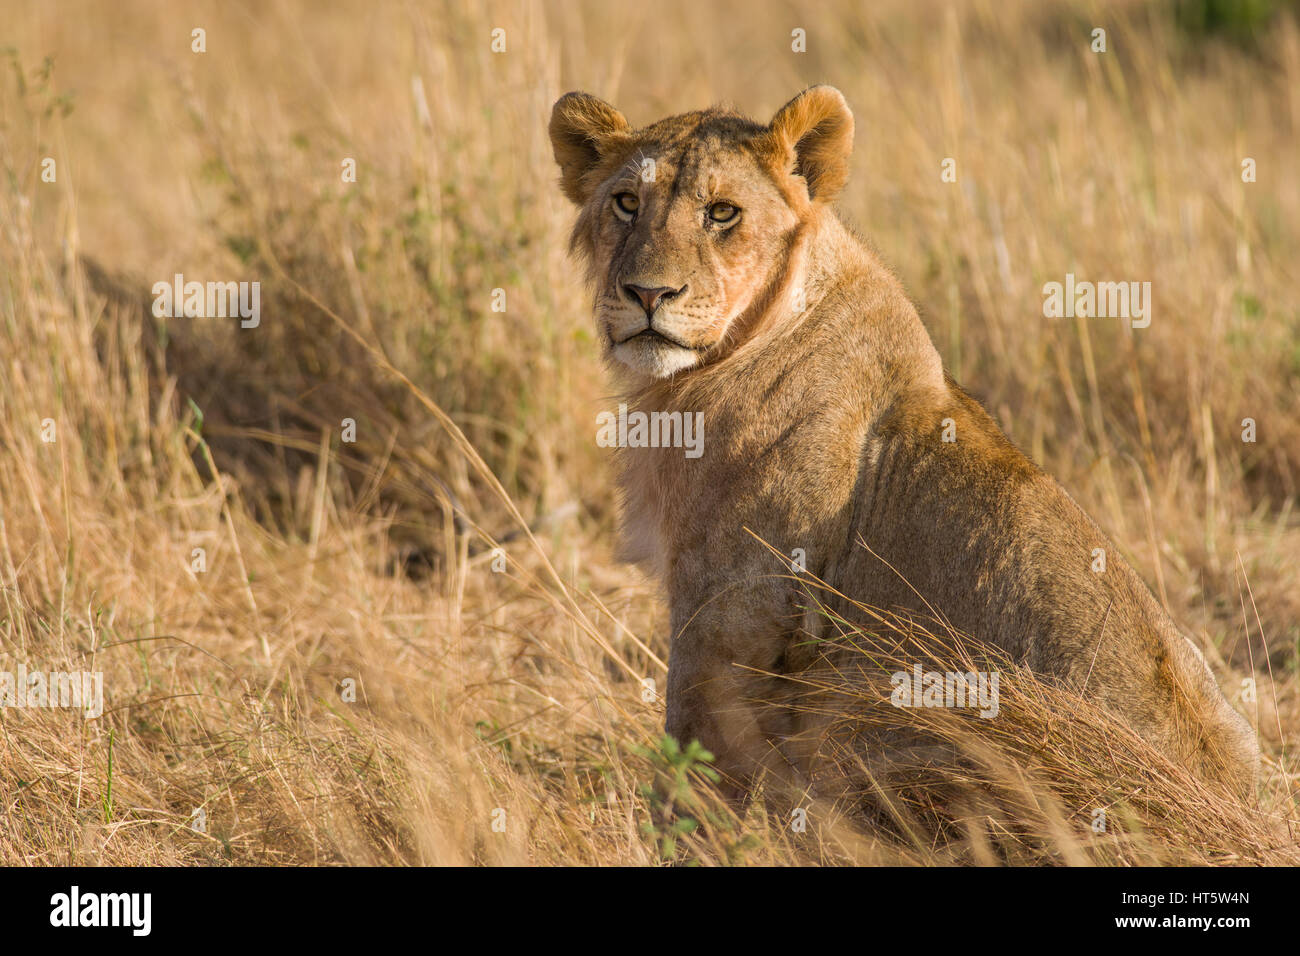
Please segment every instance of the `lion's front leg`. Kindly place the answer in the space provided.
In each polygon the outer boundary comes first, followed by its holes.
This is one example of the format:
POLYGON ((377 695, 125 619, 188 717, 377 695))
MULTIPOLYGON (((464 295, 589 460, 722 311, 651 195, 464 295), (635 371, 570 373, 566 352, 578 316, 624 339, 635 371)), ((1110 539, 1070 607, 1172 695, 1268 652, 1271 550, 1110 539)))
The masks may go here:
POLYGON ((683 746, 696 739, 715 756, 715 767, 726 777, 733 794, 748 788, 762 771, 788 778, 790 769, 779 746, 791 727, 791 715, 782 702, 782 681, 773 675, 784 674, 790 630, 778 615, 762 613, 770 604, 768 590, 733 586, 724 595, 701 598, 702 604, 674 593, 673 598, 673 638, 669 662, 666 730, 683 746))

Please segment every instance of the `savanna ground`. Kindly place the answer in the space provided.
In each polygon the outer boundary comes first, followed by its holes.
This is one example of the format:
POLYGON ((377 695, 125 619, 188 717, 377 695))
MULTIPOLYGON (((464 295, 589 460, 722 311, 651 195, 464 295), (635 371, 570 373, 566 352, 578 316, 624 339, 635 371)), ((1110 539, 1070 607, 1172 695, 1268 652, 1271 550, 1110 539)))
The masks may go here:
MULTIPOLYGON (((0 668, 103 671, 106 712, 94 721, 68 710, 0 709, 0 864, 559 864, 898 862, 1131 863, 1295 863, 1298 859, 1294 743, 1300 724, 1300 513, 1300 274, 1300 29, 1294 7, 1265 3, 823 3, 116 3, 0 1, 0 668), (608 452, 595 446, 596 413, 609 407, 585 292, 565 249, 572 211, 560 195, 545 129, 552 101, 571 88, 611 100, 635 123, 722 100, 762 119, 811 82, 837 84, 857 115, 854 175, 839 206, 905 280, 949 368, 1100 523, 1211 662, 1223 688, 1257 726, 1265 755, 1258 805, 1242 808, 1170 767, 1087 705, 1011 671, 996 722, 937 713, 932 731, 961 743, 967 767, 888 795, 880 827, 863 826, 851 800, 813 805, 802 833, 783 806, 759 800, 735 814, 713 796, 700 760, 661 743, 662 701, 643 701, 643 677, 663 685, 667 613, 651 582, 612 558, 616 509, 608 452), (1041 287, 1070 271, 1081 279, 1151 281, 1152 325, 1137 331, 1114 319, 1044 319, 1041 287), (261 281, 261 321, 154 318, 150 287, 179 273, 193 281, 261 281), (943 158, 956 158, 958 183, 940 181, 943 158), (1090 51, 1092 28, 1107 29, 1107 52, 1090 51), (793 29, 807 30, 807 52, 791 52, 793 29), (1257 182, 1242 182, 1243 158, 1256 160, 1257 182)), ((900 717, 843 690, 846 735, 900 717)))

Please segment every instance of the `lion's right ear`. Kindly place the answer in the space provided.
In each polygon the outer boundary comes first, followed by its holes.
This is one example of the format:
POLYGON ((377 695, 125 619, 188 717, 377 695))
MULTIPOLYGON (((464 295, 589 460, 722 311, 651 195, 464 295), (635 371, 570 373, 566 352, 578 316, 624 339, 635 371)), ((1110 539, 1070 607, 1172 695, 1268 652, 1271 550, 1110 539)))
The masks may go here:
POLYGON ((579 206, 585 203, 594 185, 587 181, 587 174, 592 171, 609 148, 631 128, 619 111, 604 101, 587 93, 571 92, 561 97, 554 106, 549 126, 549 132, 556 161, 561 170, 561 186, 566 196, 579 206))
POLYGON ((854 130, 853 116, 842 94, 833 86, 819 85, 805 90, 780 109, 771 122, 768 135, 778 155, 788 171, 803 177, 806 182, 810 198, 818 202, 829 203, 847 181, 854 130))

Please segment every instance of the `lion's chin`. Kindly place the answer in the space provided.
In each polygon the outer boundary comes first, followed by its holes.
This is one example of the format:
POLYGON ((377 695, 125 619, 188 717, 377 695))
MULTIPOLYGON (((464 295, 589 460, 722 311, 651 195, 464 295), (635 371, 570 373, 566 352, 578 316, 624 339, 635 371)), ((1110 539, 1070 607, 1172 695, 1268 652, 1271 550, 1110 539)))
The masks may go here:
POLYGON ((665 378, 694 367, 700 363, 700 353, 695 350, 680 347, 666 341, 645 337, 638 337, 613 346, 610 356, 636 373, 657 379, 665 378))

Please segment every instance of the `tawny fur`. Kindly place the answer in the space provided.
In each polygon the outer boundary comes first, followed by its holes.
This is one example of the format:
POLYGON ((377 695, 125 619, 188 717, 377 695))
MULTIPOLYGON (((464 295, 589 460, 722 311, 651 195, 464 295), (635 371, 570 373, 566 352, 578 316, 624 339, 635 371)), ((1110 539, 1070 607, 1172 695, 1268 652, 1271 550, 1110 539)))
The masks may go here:
POLYGON ((648 566, 667 586, 673 632, 667 695, 667 730, 682 741, 699 738, 735 780, 747 779, 781 739, 797 731, 793 715, 752 703, 781 697, 775 682, 753 672, 791 674, 812 663, 794 588, 776 571, 768 543, 781 552, 805 551, 807 571, 863 605, 940 614, 956 628, 1097 699, 1170 757, 1244 795, 1255 788, 1259 754, 1252 727, 1228 704, 1198 649, 1182 635, 1114 546, 1060 486, 1013 446, 983 409, 945 375, 940 358, 901 285, 828 206, 847 178, 854 121, 840 92, 815 86, 794 99, 766 126, 721 109, 687 113, 635 131, 616 109, 587 94, 568 94, 554 106, 551 133, 564 191, 581 209, 572 239, 595 287, 596 316, 609 364, 631 408, 704 413, 704 455, 693 460, 674 447, 623 451, 627 556, 648 566), (681 290, 649 317, 627 286, 681 290), (740 208, 736 222, 721 228, 708 217, 719 201, 740 208), (614 196, 637 199, 632 220, 615 214, 614 196), (1105 551, 1106 571, 1093 571, 1095 548, 1105 551), (956 441, 942 441, 946 419, 956 441))

